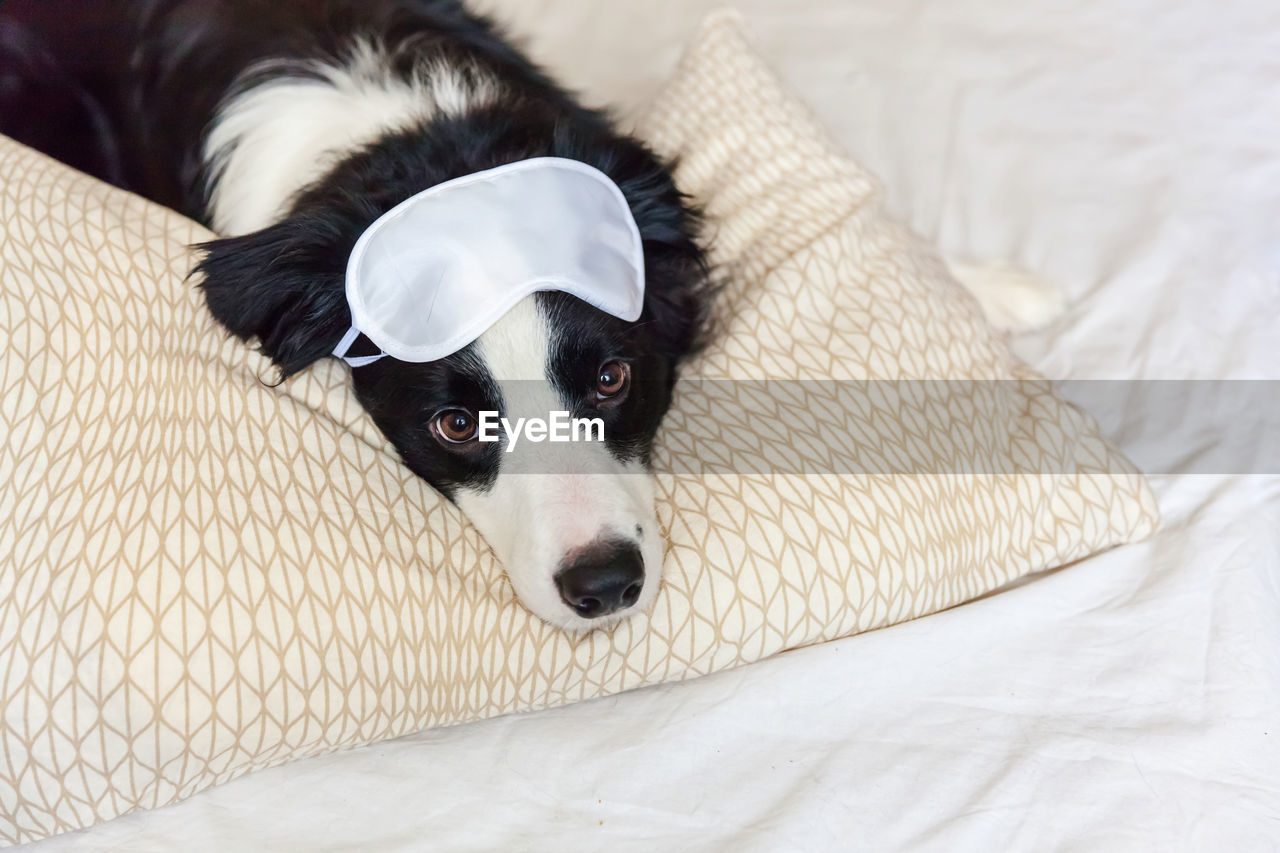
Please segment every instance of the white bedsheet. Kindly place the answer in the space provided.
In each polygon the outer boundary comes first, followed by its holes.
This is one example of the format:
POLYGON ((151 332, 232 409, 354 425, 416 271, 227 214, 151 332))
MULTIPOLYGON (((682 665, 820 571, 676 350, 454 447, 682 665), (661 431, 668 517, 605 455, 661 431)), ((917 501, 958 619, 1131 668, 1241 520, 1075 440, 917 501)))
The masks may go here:
MULTIPOLYGON (((1167 524, 1160 535, 935 617, 787 655, 734 672, 529 716, 493 720, 264 771, 172 806, 36 845, 37 851, 596 850, 703 850, 1280 849, 1280 476, 1154 476, 1167 524)), ((741 0, 767 54, 852 152, 885 178, 892 208, 953 254, 1011 259, 1063 282, 1073 307, 1053 329, 1017 341, 1022 353, 1058 378, 1280 378, 1280 3, 1248 0, 741 0)), ((488 0, 533 39, 533 51, 574 84, 635 111, 668 71, 706 0, 488 0)), ((1136 384, 1115 429, 1126 440, 1159 435, 1178 412, 1151 411, 1136 384)))

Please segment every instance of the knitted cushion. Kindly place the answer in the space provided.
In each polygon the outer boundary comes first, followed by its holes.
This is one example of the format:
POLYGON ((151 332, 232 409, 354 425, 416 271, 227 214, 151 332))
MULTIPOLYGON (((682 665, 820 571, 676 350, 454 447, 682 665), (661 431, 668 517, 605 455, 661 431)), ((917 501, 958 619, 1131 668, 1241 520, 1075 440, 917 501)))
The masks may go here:
POLYGON ((643 130, 664 152, 683 155, 677 179, 705 208, 715 228, 714 260, 732 274, 716 305, 719 335, 682 380, 656 450, 660 518, 668 544, 663 590, 653 611, 607 630, 572 636, 541 623, 521 607, 483 542, 454 508, 402 466, 351 396, 343 366, 332 359, 277 389, 260 383, 270 366, 215 326, 186 276, 192 244, 210 235, 180 216, 81 175, 10 141, 0 141, 0 643, 0 841, 24 842, 175 800, 258 767, 436 726, 560 704, 713 671, 947 608, 1018 578, 1148 534, 1157 522, 1152 497, 1140 475, 1099 437, 1091 421, 1016 362, 930 248, 883 215, 875 180, 839 153, 753 54, 730 16, 709 20, 643 130))

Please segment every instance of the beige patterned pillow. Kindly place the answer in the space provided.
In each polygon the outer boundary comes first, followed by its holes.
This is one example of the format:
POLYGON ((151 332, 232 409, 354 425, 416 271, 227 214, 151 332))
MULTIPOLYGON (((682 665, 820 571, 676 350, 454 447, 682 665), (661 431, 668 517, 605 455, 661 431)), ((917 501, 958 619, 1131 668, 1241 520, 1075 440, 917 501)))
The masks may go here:
POLYGON ((682 383, 658 453, 660 516, 670 541, 664 590, 654 611, 608 632, 571 637, 539 623, 518 605, 487 549, 456 511, 400 465, 348 393, 343 366, 328 362, 278 390, 259 383, 267 362, 216 329, 185 277, 189 244, 209 236, 187 220, 0 139, 0 688, 0 841, 24 842, 175 800, 254 768, 434 726, 559 704, 747 663, 780 651, 926 614, 987 592, 1010 580, 1150 533, 1157 513, 1143 479, 1098 437, 1091 422, 1036 381, 927 383, 864 380, 1033 378, 1000 343, 930 249, 881 215, 875 181, 838 153, 753 55, 730 18, 716 17, 705 28, 644 130, 665 150, 684 155, 679 177, 717 224, 716 259, 735 273, 719 304, 721 335, 682 383))

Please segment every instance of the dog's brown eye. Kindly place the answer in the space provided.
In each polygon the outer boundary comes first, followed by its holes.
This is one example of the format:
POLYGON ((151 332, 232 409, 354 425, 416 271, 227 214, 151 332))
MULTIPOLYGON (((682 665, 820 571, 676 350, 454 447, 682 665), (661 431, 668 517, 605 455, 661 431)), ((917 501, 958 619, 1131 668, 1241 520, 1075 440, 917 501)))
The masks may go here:
POLYGON ((477 431, 477 420, 470 412, 460 409, 453 409, 440 413, 434 421, 437 435, 445 441, 452 444, 462 444, 470 441, 476 437, 477 431))
POLYGON ((626 364, 616 361, 611 361, 602 365, 599 371, 597 381, 597 394, 600 399, 608 399, 616 397, 626 389, 630 376, 630 369, 626 364))

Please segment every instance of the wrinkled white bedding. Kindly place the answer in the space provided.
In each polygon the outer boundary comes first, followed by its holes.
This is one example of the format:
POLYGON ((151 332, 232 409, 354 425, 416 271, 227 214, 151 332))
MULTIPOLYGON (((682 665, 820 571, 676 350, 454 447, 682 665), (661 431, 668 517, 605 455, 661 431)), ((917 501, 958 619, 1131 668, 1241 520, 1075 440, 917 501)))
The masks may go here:
MULTIPOLYGON (((37 851, 638 850, 1055 849, 1278 849, 1280 831, 1280 475, 1154 475, 1167 527, 1153 541, 1111 552, 962 608, 879 632, 788 654, 741 670, 529 716, 494 720, 263 771, 180 803, 33 846, 37 851)), ((1050 376, 1075 379, 1280 378, 1280 5, 1252 0, 740 0, 766 54, 855 155, 885 179, 892 208, 953 254, 1013 260, 1064 283, 1072 309, 1051 329, 1018 340, 1019 351, 1050 376)), ((533 51, 573 84, 635 112, 671 67, 706 0, 487 0, 532 40, 533 51)), ((1153 410, 1138 382, 1108 417, 1121 443, 1161 434, 1177 411, 1153 410)))

